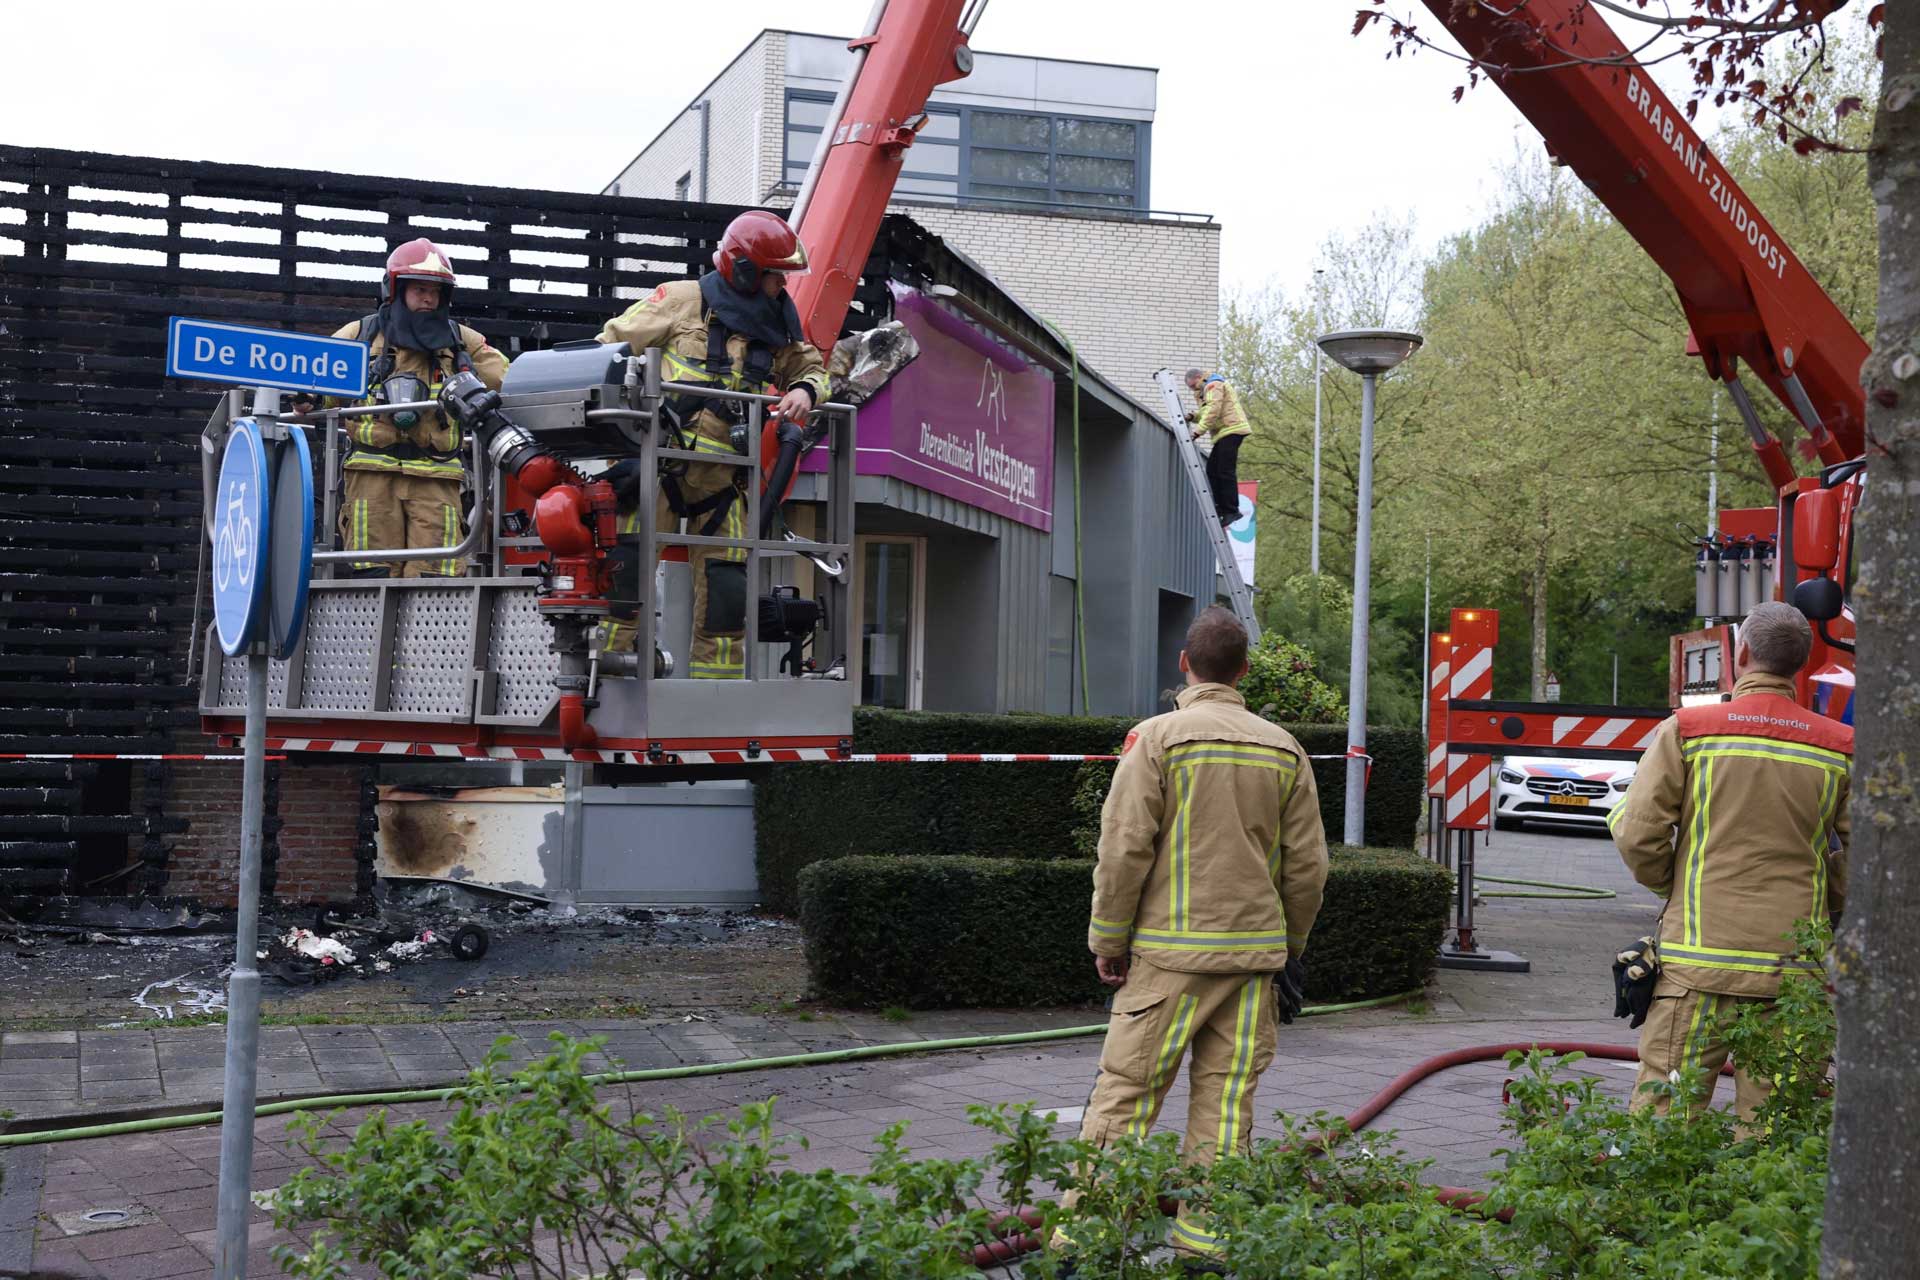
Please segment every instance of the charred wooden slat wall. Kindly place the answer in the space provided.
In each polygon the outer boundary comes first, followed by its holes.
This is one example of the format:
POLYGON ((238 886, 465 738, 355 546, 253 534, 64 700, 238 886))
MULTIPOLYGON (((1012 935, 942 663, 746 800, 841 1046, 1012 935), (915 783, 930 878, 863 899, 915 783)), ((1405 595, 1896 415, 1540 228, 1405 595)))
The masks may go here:
MULTIPOLYGON (((392 245, 425 234, 449 251, 460 274, 455 311, 509 354, 595 333, 603 320, 661 281, 698 273, 734 208, 0 146, 0 753, 201 751, 187 669, 191 630, 208 616, 197 589, 202 545, 197 435, 220 388, 164 378, 165 320, 174 314, 325 333, 374 309, 379 272, 392 245)), ((0 762, 0 891, 165 891, 168 837, 183 830, 165 764, 0 762)))

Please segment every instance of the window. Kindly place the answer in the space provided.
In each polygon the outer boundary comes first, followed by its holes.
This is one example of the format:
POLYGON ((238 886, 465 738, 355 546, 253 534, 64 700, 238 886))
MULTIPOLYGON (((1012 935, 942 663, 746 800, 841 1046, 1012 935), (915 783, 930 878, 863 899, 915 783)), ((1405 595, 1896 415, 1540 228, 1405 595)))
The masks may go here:
POLYGON ((681 175, 676 181, 674 187, 674 199, 683 202, 689 201, 691 185, 691 171, 681 175))
MULTIPOLYGON (((905 165, 896 184, 897 193, 919 197, 952 197, 958 194, 960 116, 957 110, 934 108, 929 111, 929 121, 907 153, 905 165)), ((832 105, 833 95, 803 90, 788 91, 783 170, 784 185, 796 188, 802 185, 832 105)))
MULTIPOLYGON (((1150 125, 1145 122, 936 106, 909 151, 895 190, 899 195, 919 199, 974 199, 1014 209, 1022 205, 1145 209, 1147 200, 1150 125)), ((792 89, 788 91, 782 178, 787 187, 800 187, 832 106, 831 94, 792 89)))
POLYGON ((1147 128, 1143 123, 977 110, 968 112, 967 194, 978 199, 1066 205, 1136 208, 1146 205, 1144 152, 1147 128))

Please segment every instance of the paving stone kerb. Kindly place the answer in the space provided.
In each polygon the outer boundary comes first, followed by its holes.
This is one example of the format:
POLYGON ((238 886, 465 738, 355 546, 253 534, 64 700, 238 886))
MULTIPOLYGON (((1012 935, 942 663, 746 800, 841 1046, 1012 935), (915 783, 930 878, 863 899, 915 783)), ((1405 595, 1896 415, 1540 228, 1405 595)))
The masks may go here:
MULTIPOLYGON (((511 1061, 524 1061, 543 1049, 549 1032, 607 1038, 595 1068, 643 1070, 795 1055, 864 1045, 1046 1029, 1098 1022, 1098 1012, 1071 1009, 1039 1011, 954 1011, 920 1014, 904 1025, 857 1013, 805 1022, 790 1017, 725 1014, 709 1020, 662 1019, 274 1027, 263 1029, 259 1084, 262 1100, 345 1092, 423 1088, 458 1082, 503 1035, 513 1038, 511 1061)), ((1651 926, 1660 901, 1630 881, 1607 839, 1499 833, 1481 850, 1481 869, 1490 874, 1575 882, 1613 889, 1621 896, 1611 901, 1487 900, 1476 914, 1481 944, 1516 951, 1532 961, 1533 972, 1523 976, 1441 971, 1431 1003, 1433 1017, 1456 1021, 1604 1016, 1610 954, 1651 926)), ((216 1107, 222 1093, 224 1027, 0 1033, 0 1107, 27 1121, 137 1111, 148 1106, 187 1110, 216 1107)), ((1365 1020, 1342 1014, 1343 1025, 1396 1025, 1402 1014, 1379 1014, 1365 1020)), ((1623 1025, 1601 1038, 1628 1040, 1623 1025)))

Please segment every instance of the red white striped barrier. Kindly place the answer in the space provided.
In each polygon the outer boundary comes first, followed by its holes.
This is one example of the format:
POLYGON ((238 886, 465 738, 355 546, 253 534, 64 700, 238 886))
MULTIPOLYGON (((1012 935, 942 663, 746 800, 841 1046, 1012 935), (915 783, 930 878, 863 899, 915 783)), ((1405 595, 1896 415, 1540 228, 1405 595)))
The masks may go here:
POLYGON ((1428 739, 1427 792, 1431 795, 1444 795, 1446 775, 1446 722, 1452 641, 1449 633, 1434 633, 1429 637, 1428 714, 1428 739))
MULTIPOLYGON (((1450 704, 1466 700, 1484 700, 1492 697, 1492 664, 1497 636, 1497 613, 1490 610, 1452 610, 1449 633, 1453 638, 1447 683, 1447 699, 1450 704)), ((1486 830, 1491 824, 1491 762, 1487 757, 1448 753, 1445 774, 1445 825, 1450 829, 1486 830)))
POLYGON ((1561 716, 1554 718, 1551 730, 1553 746, 1595 748, 1614 748, 1637 751, 1645 751, 1661 721, 1649 721, 1643 717, 1613 717, 1561 716))

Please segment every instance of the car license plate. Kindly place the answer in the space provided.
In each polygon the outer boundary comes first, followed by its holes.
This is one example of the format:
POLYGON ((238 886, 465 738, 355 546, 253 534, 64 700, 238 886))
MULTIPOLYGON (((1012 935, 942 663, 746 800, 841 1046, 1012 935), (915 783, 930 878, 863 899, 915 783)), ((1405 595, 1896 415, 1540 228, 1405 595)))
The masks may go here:
POLYGON ((1576 807, 1589 807, 1589 797, 1574 795, 1554 795, 1547 797, 1549 804, 1553 806, 1576 807))

